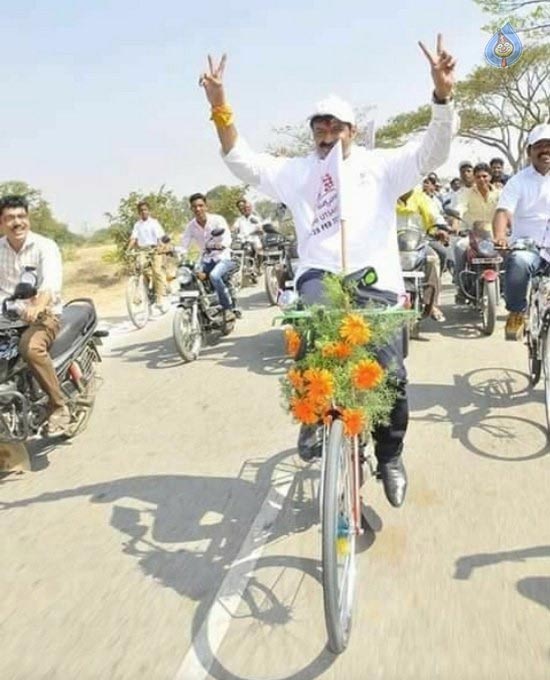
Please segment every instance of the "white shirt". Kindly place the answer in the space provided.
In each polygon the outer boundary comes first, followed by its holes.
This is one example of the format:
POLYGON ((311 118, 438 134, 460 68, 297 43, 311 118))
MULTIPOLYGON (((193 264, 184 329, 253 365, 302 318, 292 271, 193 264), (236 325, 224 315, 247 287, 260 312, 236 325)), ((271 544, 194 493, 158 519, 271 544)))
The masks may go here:
POLYGON ((161 238, 165 235, 164 230, 158 221, 154 218, 148 216, 147 220, 140 220, 135 223, 131 235, 131 239, 136 239, 138 247, 145 247, 156 246, 161 238))
POLYGON ((6 297, 12 296, 26 267, 34 267, 38 280, 38 292, 49 292, 52 296, 53 301, 52 310, 55 314, 60 314, 62 310, 61 294, 63 273, 60 250, 54 241, 39 234, 29 231, 22 247, 18 252, 12 249, 6 237, 0 238, 0 305, 6 297))
POLYGON ((204 262, 217 262, 223 260, 231 259, 231 235, 226 220, 220 215, 207 213, 207 218, 205 226, 203 227, 197 223, 196 219, 191 220, 187 225, 181 239, 181 246, 182 254, 185 256, 192 242, 199 247, 201 257, 204 262), (205 251, 206 245, 210 244, 223 246, 223 250, 205 251), (224 232, 220 237, 212 237, 211 232, 217 228, 223 228, 224 232))
POLYGON ((239 234, 243 238, 248 238, 252 236, 260 236, 256 232, 261 229, 261 219, 253 213, 248 216, 241 215, 235 222, 233 226, 234 231, 239 234))
POLYGON ((550 174, 542 175, 532 166, 528 166, 510 178, 502 190, 497 209, 504 209, 512 213, 512 231, 511 238, 512 242, 520 238, 527 238, 534 239, 537 243, 548 242, 549 234, 545 234, 547 225, 550 231, 550 174))
MULTIPOLYGON (((433 105, 432 120, 420 143, 413 143, 396 150, 369 150, 354 145, 349 156, 342 163, 342 188, 346 198, 347 272, 353 272, 372 265, 378 271, 378 288, 399 293, 404 289, 397 244, 395 207, 397 198, 417 184, 423 176, 441 166, 448 157, 456 123, 453 105, 433 105)), ((230 170, 245 183, 256 186, 269 197, 288 206, 292 213, 297 232, 299 263, 297 278, 306 270, 314 268, 336 273, 342 270, 340 247, 340 228, 311 228, 316 217, 315 208, 318 194, 319 168, 323 161, 314 153, 304 157, 286 159, 252 151, 241 137, 224 159, 230 170)))

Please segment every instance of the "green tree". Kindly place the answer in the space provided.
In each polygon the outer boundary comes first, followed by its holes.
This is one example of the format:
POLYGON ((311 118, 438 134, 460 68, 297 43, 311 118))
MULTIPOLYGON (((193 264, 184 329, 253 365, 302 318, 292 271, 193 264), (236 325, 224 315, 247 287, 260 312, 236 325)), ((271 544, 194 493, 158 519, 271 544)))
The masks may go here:
MULTIPOLYGON (((524 158, 528 131, 536 124, 544 121, 550 110, 550 43, 526 48, 520 60, 510 67, 499 69, 488 66, 479 66, 462 81, 457 83, 455 96, 460 120, 459 137, 478 141, 497 150, 508 160, 514 171, 519 169, 524 158)), ((377 132, 377 143, 381 146, 391 147, 400 145, 428 124, 430 117, 430 106, 423 106, 415 111, 401 114, 393 118, 377 132)))
POLYGON ((137 205, 142 200, 148 201, 150 208, 151 215, 158 220, 168 235, 177 239, 186 224, 192 216, 187 199, 178 199, 172 191, 166 189, 163 184, 158 191, 149 193, 139 192, 132 192, 126 197, 121 199, 116 213, 105 213, 109 223, 109 231, 112 238, 117 247, 117 259, 123 260, 133 226, 138 219, 137 205))
POLYGON ((550 25, 550 0, 474 0, 484 12, 491 15, 491 23, 483 28, 493 33, 509 21, 517 32, 525 34, 529 38, 541 38, 546 39, 550 25))
POLYGON ((230 226, 240 214, 236 205, 236 202, 245 195, 247 189, 246 185, 236 186, 219 185, 207 191, 206 196, 208 203, 208 207, 210 212, 222 215, 227 221, 230 226))
POLYGON ((44 198, 41 191, 22 181, 13 180, 0 183, 0 197, 11 194, 21 195, 25 196, 29 203, 29 212, 32 230, 38 233, 53 239, 61 246, 76 245, 83 243, 84 241, 83 237, 71 232, 65 224, 57 220, 53 215, 50 205, 44 198))

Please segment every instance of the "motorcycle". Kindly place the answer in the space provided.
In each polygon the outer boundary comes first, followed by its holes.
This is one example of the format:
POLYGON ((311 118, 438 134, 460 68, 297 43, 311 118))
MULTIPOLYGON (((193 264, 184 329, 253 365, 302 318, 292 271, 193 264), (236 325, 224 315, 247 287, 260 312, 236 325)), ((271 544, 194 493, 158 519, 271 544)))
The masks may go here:
POLYGON ((409 333, 411 338, 418 339, 420 334, 420 321, 424 307, 424 271, 428 252, 428 242, 424 230, 417 225, 410 222, 403 227, 399 229, 397 235, 399 252, 402 271, 406 292, 409 298, 410 308, 414 310, 415 316, 409 326, 409 333))
POLYGON ((298 257, 295 242, 283 235, 271 223, 267 222, 263 224, 263 232, 262 243, 264 254, 263 264, 264 270, 265 289, 270 305, 276 305, 280 291, 284 290, 286 282, 290 281, 294 278, 298 257))
POLYGON ((469 241, 466 257, 465 269, 459 273, 458 279, 460 288, 466 299, 467 303, 473 306, 475 310, 481 313, 482 321, 482 329, 485 335, 493 334, 496 322, 497 307, 500 299, 500 276, 503 259, 498 253, 493 242, 491 232, 476 223, 468 235, 469 241))
MULTIPOLYGON (((48 399, 19 352, 19 342, 22 334, 29 324, 20 317, 27 301, 37 295, 37 276, 33 267, 26 267, 12 296, 4 300, 0 320, 0 442, 23 442, 34 435, 47 435, 48 399)), ((93 409, 97 388, 96 364, 102 361, 97 347, 102 344, 101 339, 109 332, 97 330, 97 316, 93 301, 87 298, 79 298, 70 301, 63 307, 60 330, 49 351, 70 415, 70 423, 63 437, 71 438, 82 432, 87 425, 93 409)))
MULTIPOLYGON (((175 344, 179 354, 187 363, 196 360, 209 332, 217 332, 228 336, 235 328, 235 318, 227 318, 219 302, 218 297, 209 278, 202 274, 193 263, 185 263, 179 266, 177 275, 179 287, 177 305, 173 320, 173 335, 175 344)), ((236 305, 236 288, 234 278, 239 273, 234 269, 224 277, 234 308, 236 305)), ((212 231, 212 236, 218 236, 223 233, 223 229, 212 231)), ((239 316, 238 311, 234 316, 239 316)))
POLYGON ((234 233, 232 237, 231 249, 232 259, 236 264, 235 281, 234 285, 239 289, 247 283, 256 284, 259 278, 261 271, 261 259, 254 246, 254 240, 252 237, 246 238, 234 233))

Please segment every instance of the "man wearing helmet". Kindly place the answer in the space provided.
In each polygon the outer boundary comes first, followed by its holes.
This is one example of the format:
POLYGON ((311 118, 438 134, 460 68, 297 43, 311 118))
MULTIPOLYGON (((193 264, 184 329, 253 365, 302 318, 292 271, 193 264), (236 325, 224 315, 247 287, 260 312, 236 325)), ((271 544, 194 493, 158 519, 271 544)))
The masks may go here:
MULTIPOLYGON (((379 276, 375 289, 364 290, 365 295, 371 294, 393 305, 404 289, 396 238, 395 205, 398 197, 413 188, 424 175, 442 165, 448 157, 455 124, 452 96, 455 60, 443 47, 441 36, 438 36, 436 55, 420 45, 430 63, 434 84, 432 120, 420 144, 409 145, 397 150, 368 150, 354 144, 357 133, 355 112, 348 103, 333 95, 318 104, 309 118, 315 151, 305 157, 283 158, 253 152, 237 132, 233 112, 227 101, 223 84, 223 76, 226 60, 225 54, 218 65, 209 56, 209 72, 204 73, 200 80, 212 109, 211 117, 216 126, 226 164, 241 181, 254 186, 274 200, 285 203, 292 213, 296 229, 300 262, 296 278, 298 291, 306 303, 323 301, 322 277, 328 272, 342 273, 340 224, 319 220, 316 201, 323 178, 320 169, 331 150, 340 142, 343 155, 341 189, 346 198, 346 273, 360 281, 368 267, 373 267, 379 276)), ((396 341, 380 350, 379 359, 384 366, 397 365, 398 396, 387 427, 377 427, 373 434, 377 457, 386 495, 392 505, 400 507, 405 497, 407 478, 401 455, 408 416, 405 370, 401 343, 396 341)), ((308 460, 319 452, 318 428, 302 426, 298 446, 301 457, 308 460)))
MULTIPOLYGON (((520 239, 527 239, 550 248, 550 123, 536 125, 529 133, 527 151, 531 164, 509 179, 502 191, 493 220, 493 229, 495 242, 503 247, 507 246, 509 232, 511 244, 520 239)), ((504 292, 508 314, 505 329, 506 340, 517 340, 523 338, 524 324, 524 314, 527 304, 527 290, 530 279, 540 266, 541 258, 538 253, 528 250, 516 250, 511 253, 506 262, 505 282, 504 292)))

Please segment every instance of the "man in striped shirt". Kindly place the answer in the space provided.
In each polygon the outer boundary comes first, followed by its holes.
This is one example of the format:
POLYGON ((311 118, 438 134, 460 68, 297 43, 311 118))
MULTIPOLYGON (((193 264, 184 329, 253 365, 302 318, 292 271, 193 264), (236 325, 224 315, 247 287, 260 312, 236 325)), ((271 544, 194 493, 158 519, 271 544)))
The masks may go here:
POLYGON ((0 240, 0 304, 13 294, 23 272, 30 266, 34 269, 38 282, 38 294, 26 302, 20 317, 29 324, 21 336, 19 350, 40 385, 49 398, 50 414, 47 431, 53 436, 63 434, 69 423, 70 417, 51 358, 48 351, 59 331, 61 311, 62 263, 59 248, 54 241, 31 231, 28 203, 23 196, 10 195, 0 199, 0 229, 4 235, 0 240))

